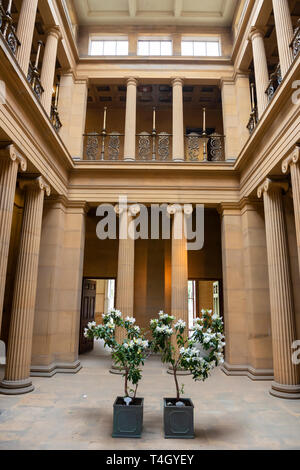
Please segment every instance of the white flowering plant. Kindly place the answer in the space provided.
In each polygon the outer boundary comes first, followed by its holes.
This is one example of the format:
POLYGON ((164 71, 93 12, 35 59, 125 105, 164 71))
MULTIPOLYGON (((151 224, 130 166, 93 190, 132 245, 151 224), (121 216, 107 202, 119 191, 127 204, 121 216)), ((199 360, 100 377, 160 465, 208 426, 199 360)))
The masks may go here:
POLYGON ((141 367, 144 363, 147 354, 148 346, 148 342, 145 338, 139 326, 135 325, 135 319, 132 317, 123 318, 121 312, 115 309, 111 309, 107 314, 103 314, 103 324, 96 325, 96 322, 89 322, 84 332, 85 337, 100 339, 104 340, 104 344, 110 348, 112 352, 112 358, 115 364, 119 366, 121 370, 124 370, 123 376, 125 380, 124 383, 124 389, 125 397, 129 397, 131 392, 133 393, 133 400, 136 396, 138 384, 142 377, 141 371, 141 367), (124 328, 126 334, 125 338, 118 342, 115 335, 116 327, 124 328), (133 390, 128 388, 130 383, 135 387, 133 390))
POLYGON ((183 370, 190 371, 194 380, 206 380, 213 368, 223 363, 223 349, 225 345, 223 331, 223 322, 220 316, 209 310, 202 309, 200 318, 195 319, 190 336, 188 330, 186 323, 181 319, 175 320, 174 316, 166 314, 162 311, 158 313, 158 318, 150 320, 150 324, 153 340, 151 343, 151 349, 155 352, 161 353, 162 362, 170 365, 173 372, 176 389, 176 399, 180 401, 180 394, 183 393, 183 385, 180 390, 177 376, 178 370, 183 370))

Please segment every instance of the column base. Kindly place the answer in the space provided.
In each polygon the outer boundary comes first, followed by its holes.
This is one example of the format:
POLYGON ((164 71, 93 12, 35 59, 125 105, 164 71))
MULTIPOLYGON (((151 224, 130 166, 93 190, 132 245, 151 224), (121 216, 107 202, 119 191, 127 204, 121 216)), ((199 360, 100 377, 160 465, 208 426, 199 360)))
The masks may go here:
MULTIPOLYGON (((191 375, 191 371, 180 369, 178 369, 177 372, 177 376, 180 376, 191 375)), ((173 369, 170 367, 167 368, 167 373, 171 375, 174 375, 173 369)))
POLYGON ((246 376, 252 380, 256 381, 263 380, 274 380, 273 369, 256 369, 251 366, 245 365, 233 365, 225 362, 221 368, 222 372, 229 376, 246 376))
POLYGON ((29 377, 28 379, 13 381, 7 380, 3 380, 0 384, 0 394, 9 395, 16 395, 28 393, 33 391, 34 389, 34 385, 33 387, 32 382, 29 377))
POLYGON ((280 384, 274 381, 271 386, 270 393, 272 396, 285 399, 300 399, 300 384, 296 385, 290 385, 280 384))
POLYGON ((175 157, 177 158, 172 158, 172 161, 175 162, 184 162, 185 160, 185 158, 183 157, 175 157))
POLYGON ((82 366, 79 360, 72 363, 52 363, 48 365, 32 365, 30 371, 30 375, 34 377, 51 377, 58 373, 70 373, 74 374, 81 370, 82 366))
POLYGON ((132 157, 124 157, 124 161, 130 161, 134 162, 136 159, 132 157))
POLYGON ((124 369, 120 366, 118 366, 113 363, 111 366, 111 368, 109 370, 110 373, 119 375, 123 375, 124 373, 124 369))

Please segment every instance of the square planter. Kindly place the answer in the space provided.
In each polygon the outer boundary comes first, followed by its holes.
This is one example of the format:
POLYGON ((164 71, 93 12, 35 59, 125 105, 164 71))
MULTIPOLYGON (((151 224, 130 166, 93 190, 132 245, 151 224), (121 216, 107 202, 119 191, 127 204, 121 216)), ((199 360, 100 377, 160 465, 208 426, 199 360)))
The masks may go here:
POLYGON ((123 397, 117 397, 114 403, 113 408, 113 430, 112 437, 121 438, 140 438, 141 436, 143 424, 143 408, 144 398, 136 398, 127 406, 124 402, 123 397))
POLYGON ((179 399, 186 405, 181 407, 176 406, 176 398, 164 398, 164 428, 165 438, 173 438, 194 439, 194 406, 190 398, 183 398, 179 399), (172 405, 168 405, 168 403, 172 403, 172 405))

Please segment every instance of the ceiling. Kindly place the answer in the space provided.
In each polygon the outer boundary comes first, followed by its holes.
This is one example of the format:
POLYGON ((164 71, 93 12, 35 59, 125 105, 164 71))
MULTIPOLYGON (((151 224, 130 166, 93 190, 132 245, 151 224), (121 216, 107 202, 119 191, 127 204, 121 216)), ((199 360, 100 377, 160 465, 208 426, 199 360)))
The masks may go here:
POLYGON ((211 25, 225 27, 231 26, 235 10, 240 0, 108 0, 68 0, 69 9, 71 15, 76 14, 79 25, 151 25, 155 24, 174 25, 211 25))

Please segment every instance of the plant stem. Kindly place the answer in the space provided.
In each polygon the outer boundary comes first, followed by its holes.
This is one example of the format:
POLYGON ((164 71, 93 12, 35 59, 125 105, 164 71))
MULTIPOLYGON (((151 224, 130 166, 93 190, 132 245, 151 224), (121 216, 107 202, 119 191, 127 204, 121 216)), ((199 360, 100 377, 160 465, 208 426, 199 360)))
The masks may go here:
POLYGON ((177 378, 177 362, 176 365, 173 366, 173 371, 174 377, 176 388, 176 394, 177 394, 176 398, 177 402, 180 398, 180 395, 179 386, 177 378))
POLYGON ((125 368, 125 397, 128 396, 128 370, 129 369, 125 368))

